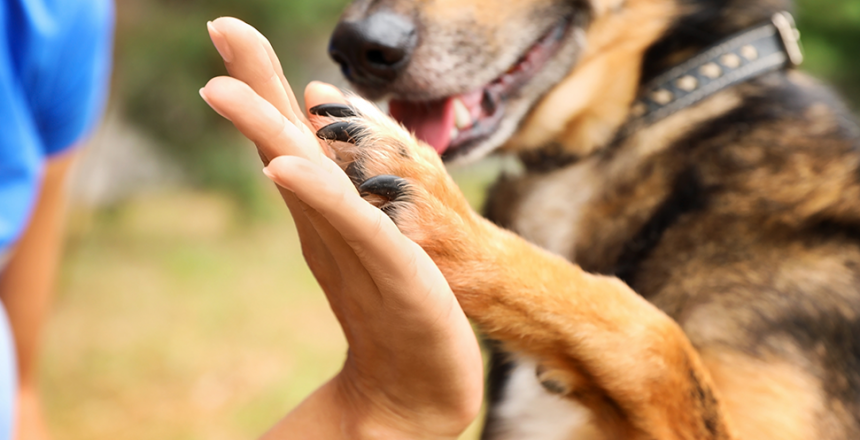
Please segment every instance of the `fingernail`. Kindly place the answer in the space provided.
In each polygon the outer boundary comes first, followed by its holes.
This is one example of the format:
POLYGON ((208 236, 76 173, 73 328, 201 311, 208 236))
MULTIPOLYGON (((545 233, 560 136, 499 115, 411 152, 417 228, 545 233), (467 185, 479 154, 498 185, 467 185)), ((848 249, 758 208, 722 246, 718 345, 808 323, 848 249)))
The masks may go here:
POLYGON ((274 174, 267 168, 269 167, 264 167, 262 171, 263 171, 263 174, 269 178, 269 179, 274 181, 274 174))
POLYGON ((232 62, 233 58, 233 54, 229 44, 223 34, 216 29, 212 21, 207 21, 207 27, 213 44, 225 62, 232 62))
POLYGON ((211 107, 211 103, 210 102, 205 94, 204 88, 200 88, 199 90, 199 94, 204 101, 211 107))
POLYGON ((228 120, 230 120, 230 118, 229 118, 222 113, 215 107, 212 105, 205 93, 204 87, 199 90, 199 94, 204 101, 217 113, 221 116, 228 120))

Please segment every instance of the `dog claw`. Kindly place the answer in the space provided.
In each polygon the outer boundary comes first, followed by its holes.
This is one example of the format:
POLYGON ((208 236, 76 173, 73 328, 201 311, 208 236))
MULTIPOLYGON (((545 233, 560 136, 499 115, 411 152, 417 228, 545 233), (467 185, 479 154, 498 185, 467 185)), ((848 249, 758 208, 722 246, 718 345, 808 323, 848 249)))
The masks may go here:
POLYGON ((341 121, 322 127, 316 134, 318 138, 325 140, 333 140, 355 144, 357 136, 361 129, 360 125, 347 121, 341 121))
POLYGON ((344 104, 334 103, 328 103, 315 106, 309 109, 309 113, 319 116, 338 117, 353 117, 357 116, 354 110, 350 107, 344 104))
POLYGON ((381 175, 370 178, 357 187, 359 191, 362 195, 372 194, 380 196, 392 201, 395 200, 402 195, 408 184, 405 179, 391 175, 381 175))

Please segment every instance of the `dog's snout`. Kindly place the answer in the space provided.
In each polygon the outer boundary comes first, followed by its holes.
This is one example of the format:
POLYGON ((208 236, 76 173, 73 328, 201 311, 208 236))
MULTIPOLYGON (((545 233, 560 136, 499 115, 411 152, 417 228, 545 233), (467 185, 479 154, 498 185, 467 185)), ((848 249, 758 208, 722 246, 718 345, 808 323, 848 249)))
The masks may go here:
POLYGON ((336 28, 330 41, 329 54, 340 66, 345 76, 351 81, 370 86, 383 86, 393 81, 408 63, 417 40, 417 33, 414 23, 405 17, 386 11, 374 13, 359 21, 343 21, 336 28))

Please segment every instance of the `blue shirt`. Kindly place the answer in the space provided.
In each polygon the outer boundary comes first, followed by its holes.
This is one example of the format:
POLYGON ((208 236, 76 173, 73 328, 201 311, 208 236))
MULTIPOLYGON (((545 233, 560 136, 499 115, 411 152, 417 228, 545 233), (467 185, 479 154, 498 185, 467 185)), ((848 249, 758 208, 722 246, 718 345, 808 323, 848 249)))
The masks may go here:
MULTIPOLYGON (((63 152, 86 136, 100 116, 106 98, 110 74, 114 10, 111 0, 2 0, 0 7, 0 138, 0 273, 7 260, 10 252, 26 226, 36 201, 46 158, 63 152)), ((14 396, 17 389, 14 368, 14 352, 5 312, 0 309, 0 440, 11 439, 14 396)))

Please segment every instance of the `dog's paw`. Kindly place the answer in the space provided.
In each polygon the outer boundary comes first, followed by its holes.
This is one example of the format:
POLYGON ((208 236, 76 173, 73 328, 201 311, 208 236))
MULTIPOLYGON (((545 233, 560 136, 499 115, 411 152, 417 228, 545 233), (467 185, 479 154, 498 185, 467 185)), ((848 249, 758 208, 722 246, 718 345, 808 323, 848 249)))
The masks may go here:
POLYGON ((459 189, 450 177, 437 153, 430 147, 417 140, 399 124, 369 102, 354 97, 349 99, 349 104, 325 104, 309 109, 312 114, 330 119, 317 133, 318 137, 328 142, 338 162, 359 190, 361 196, 391 217, 403 233, 424 248, 441 268, 446 263, 446 259, 466 247, 476 225, 476 215, 471 209, 459 189))

